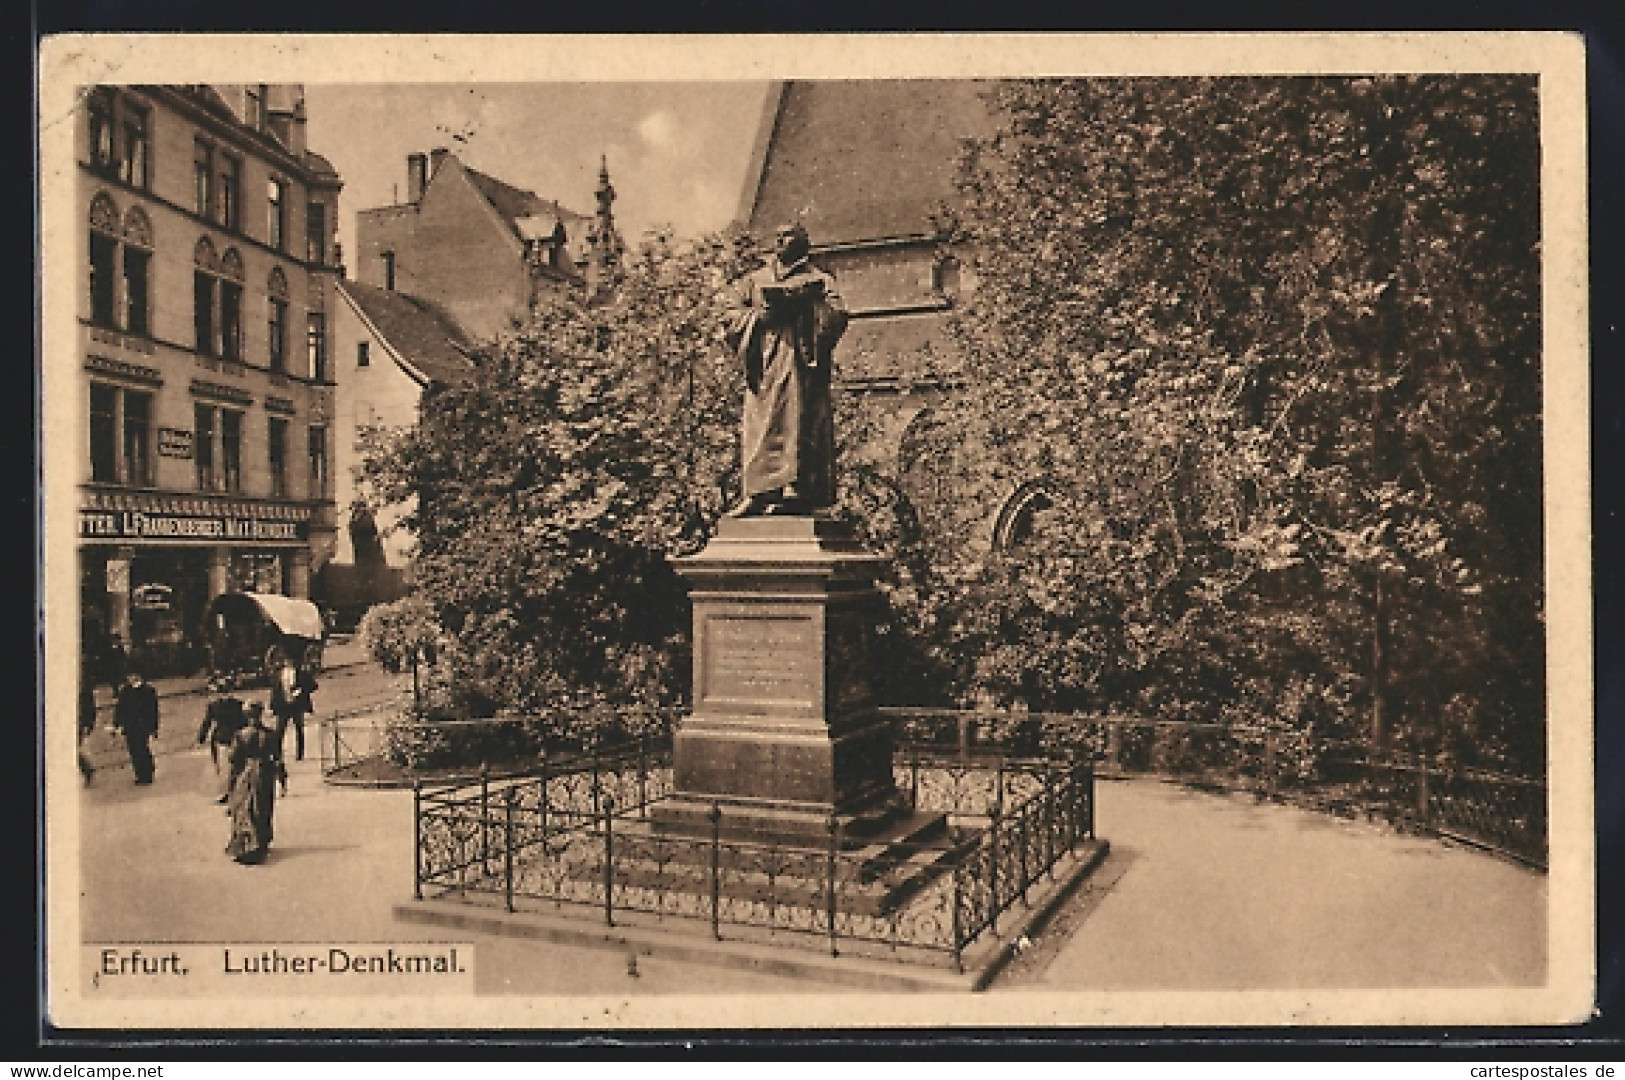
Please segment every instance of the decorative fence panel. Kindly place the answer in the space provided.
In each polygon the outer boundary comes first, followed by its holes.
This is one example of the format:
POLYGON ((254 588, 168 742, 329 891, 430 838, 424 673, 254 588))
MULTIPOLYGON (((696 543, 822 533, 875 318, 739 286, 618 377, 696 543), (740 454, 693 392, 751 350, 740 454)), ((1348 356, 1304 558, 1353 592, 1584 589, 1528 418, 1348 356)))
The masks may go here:
MULTIPOLYGON (((1476 844, 1539 867, 1547 865, 1547 786, 1539 780, 1453 766, 1448 760, 1416 754, 1373 754, 1364 742, 1315 739, 1306 733, 1282 728, 1064 714, 886 708, 913 752, 957 755, 962 761, 990 760, 1001 753, 1022 755, 1083 753, 1095 762, 1102 775, 1157 774, 1201 785, 1298 800, 1333 811, 1379 813, 1404 826, 1476 844)), ((990 782, 986 774, 967 767, 964 779, 949 775, 941 780, 953 791, 990 782)), ((908 790, 912 779, 899 765, 898 784, 908 790)))
MULTIPOLYGON (((1415 755, 1373 755, 1363 743, 1312 738, 1284 728, 1147 720, 1118 716, 906 709, 886 709, 899 728, 894 774, 898 788, 919 805, 939 808, 956 826, 1030 798, 1037 789, 1035 762, 1082 755, 1104 775, 1156 774, 1193 784, 1293 801, 1338 813, 1381 815, 1401 826, 1477 844, 1543 868, 1547 858, 1547 791, 1542 781, 1458 767, 1448 761, 1415 755)), ((517 812, 522 833, 538 815, 548 829, 583 825, 601 815, 606 795, 622 810, 646 808, 672 790, 667 760, 671 714, 643 709, 616 723, 618 729, 652 732, 648 737, 594 754, 542 750, 517 772, 550 775, 548 798, 521 793, 517 812)), ((481 734, 481 726, 506 727, 556 722, 557 716, 457 722, 384 721, 376 717, 330 722, 321 741, 324 773, 332 773, 358 761, 416 747, 422 759, 448 738, 465 747, 519 745, 518 736, 481 734)), ((467 765, 459 771, 472 779, 478 765, 467 765)))
POLYGON ((709 837, 658 832, 646 826, 647 809, 672 791, 666 748, 642 746, 549 765, 541 775, 413 787, 417 838, 416 896, 500 900, 508 911, 542 909, 600 918, 610 925, 627 913, 685 921, 716 936, 769 937, 874 956, 929 960, 962 967, 964 951, 1013 906, 1027 902, 1032 889, 1082 842, 1093 839, 1093 771, 1081 759, 984 761, 980 774, 967 762, 917 753, 899 754, 893 763, 917 809, 948 816, 947 834, 927 841, 883 844, 845 843, 832 820, 827 846, 795 847, 722 839, 723 812, 714 807, 709 837))

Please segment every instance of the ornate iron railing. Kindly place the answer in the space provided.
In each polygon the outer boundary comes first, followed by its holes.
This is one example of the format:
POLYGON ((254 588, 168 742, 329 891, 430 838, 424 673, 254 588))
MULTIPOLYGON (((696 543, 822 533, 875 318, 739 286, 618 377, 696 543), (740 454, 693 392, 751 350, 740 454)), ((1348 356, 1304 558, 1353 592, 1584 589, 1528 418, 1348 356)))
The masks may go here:
POLYGON ((999 918, 1054 877, 1057 866, 1083 842, 1094 840, 1093 770, 1083 759, 969 760, 904 750, 894 760, 894 773, 916 810, 944 817, 937 833, 905 842, 848 841, 832 818, 824 841, 796 846, 725 839, 725 812, 713 806, 708 835, 665 832, 647 826, 648 812, 673 790, 665 744, 550 764, 540 776, 494 777, 440 786, 414 785, 415 895, 503 905, 506 910, 550 910, 614 922, 633 913, 721 937, 772 938, 848 953, 950 964, 963 971, 965 953, 986 933, 998 934, 999 918))
MULTIPOLYGON (((1015 797, 1030 794, 1030 772, 1013 763, 1078 753, 1088 758, 1102 775, 1156 774, 1203 786, 1251 792, 1261 797, 1290 800, 1337 813, 1381 815, 1404 827, 1478 845, 1542 868, 1548 852, 1546 786, 1539 780, 1459 767, 1446 759, 1422 755, 1372 754, 1364 743, 1324 739, 1283 728, 1137 719, 1132 717, 960 710, 884 709, 898 727, 898 788, 912 793, 923 783, 927 800, 951 813, 981 814, 988 804, 1013 802, 1006 789, 1016 784, 1015 797), (910 761, 933 763, 923 777, 910 761)), ((517 746, 525 740, 504 733, 559 721, 557 716, 438 723, 374 717, 330 724, 321 743, 324 775, 333 776, 371 756, 400 757, 403 743, 420 747, 434 739, 461 739, 464 765, 440 771, 474 777, 481 757, 474 751, 517 746)), ((669 737, 670 713, 634 709, 615 728, 653 732, 656 742, 669 737)), ((414 766, 434 757, 420 752, 398 770, 403 782, 428 770, 414 766)), ((547 755, 544 748, 530 754, 531 762, 547 755)), ((509 769, 536 766, 510 762, 509 769)))
POLYGON ((1079 753, 1089 755, 1102 775, 1153 774, 1173 777, 1198 785, 1248 791, 1266 797, 1296 800, 1332 811, 1378 813, 1410 829, 1451 837, 1544 869, 1548 855, 1547 786, 1539 780, 1456 766, 1446 758, 1421 754, 1373 754, 1364 742, 1322 739, 1289 729, 1088 715, 954 710, 884 709, 898 724, 904 744, 972 757, 1002 752, 1036 754, 1079 753))

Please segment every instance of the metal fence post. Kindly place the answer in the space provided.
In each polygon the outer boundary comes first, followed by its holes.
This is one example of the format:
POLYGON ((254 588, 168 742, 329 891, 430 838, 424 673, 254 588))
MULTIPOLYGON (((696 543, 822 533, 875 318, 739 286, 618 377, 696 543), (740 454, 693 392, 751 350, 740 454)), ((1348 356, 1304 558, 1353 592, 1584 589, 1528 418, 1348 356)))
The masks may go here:
POLYGON ((1418 792, 1419 811, 1423 827, 1427 826, 1431 818, 1428 759, 1426 750, 1418 750, 1419 779, 1418 792))
POLYGON ((489 845, 491 826, 492 825, 489 814, 489 771, 487 763, 482 762, 480 768, 480 805, 481 827, 481 852, 482 874, 489 875, 489 845))
POLYGON ((605 894, 604 905, 606 924, 613 927, 613 896, 614 874, 613 821, 614 799, 613 794, 605 794, 603 798, 604 846, 604 884, 605 894))
POLYGON ((1095 837, 1095 798, 1097 786, 1093 763, 1085 761, 1083 768, 1084 788, 1083 792, 1084 804, 1084 827, 1086 839, 1093 841, 1095 837))
POLYGON ((1276 734, 1273 730, 1267 730, 1265 734, 1264 784, 1266 793, 1273 795, 1278 792, 1278 772, 1276 734))
POLYGON ((414 865, 414 899, 422 900, 423 866, 422 790, 422 779, 413 779, 414 865))
POLYGON ((1001 809, 996 803, 990 810, 990 823, 988 831, 988 876, 987 885, 988 893, 989 925, 996 933, 998 916, 1001 910, 998 891, 998 856, 1001 809))
POLYGON ((592 813, 595 815, 601 812, 601 797, 600 758, 596 744, 591 751, 590 792, 592 813))
POLYGON ((720 930, 720 823, 722 815, 719 803, 714 803, 708 815, 711 823, 710 868, 710 891, 712 931, 715 939, 720 941, 722 937, 720 930))
POLYGON ((1069 756, 1066 785, 1066 825, 1067 847, 1069 852, 1075 848, 1080 834, 1079 809, 1080 809, 1079 788, 1081 773, 1081 765, 1078 753, 1074 749, 1069 756))
POLYGON ((540 764, 540 787, 538 801, 539 827, 539 837, 545 845, 546 841, 549 816, 549 795, 548 784, 549 766, 545 749, 540 764))
POLYGON ((963 932, 961 916, 961 877, 964 867, 964 863, 954 866, 951 874, 950 921, 953 957, 956 973, 962 974, 964 970, 963 963, 963 932))
POLYGON ((911 749, 911 773, 910 806, 911 810, 918 810, 918 804, 920 769, 919 751, 917 747, 911 749))
POLYGON ((1029 805, 1021 807, 1017 812, 1016 826, 1018 839, 1017 844, 1019 877, 1019 895, 1024 906, 1029 905, 1028 892, 1030 885, 1029 860, 1030 850, 1029 805))
POLYGON ((510 913, 515 912, 514 895, 515 862, 514 819, 516 792, 511 786, 505 792, 504 845, 504 894, 506 910, 510 913))
POLYGON ((840 822, 833 812, 829 817, 826 826, 829 836, 827 860, 826 895, 828 927, 831 957, 838 956, 836 914, 837 916, 836 876, 838 853, 840 838, 840 822))
POLYGON ((996 759, 994 805, 1002 810, 1004 802, 1004 759, 1002 755, 996 759))
POLYGON ((640 819, 646 819, 648 802, 647 785, 648 778, 646 744, 647 740, 647 734, 640 734, 638 741, 638 807, 640 819))
POLYGON ((1055 846, 1054 841, 1054 832, 1056 821, 1054 810, 1054 772, 1052 763, 1046 762, 1044 773, 1043 855, 1048 876, 1054 881, 1055 846))

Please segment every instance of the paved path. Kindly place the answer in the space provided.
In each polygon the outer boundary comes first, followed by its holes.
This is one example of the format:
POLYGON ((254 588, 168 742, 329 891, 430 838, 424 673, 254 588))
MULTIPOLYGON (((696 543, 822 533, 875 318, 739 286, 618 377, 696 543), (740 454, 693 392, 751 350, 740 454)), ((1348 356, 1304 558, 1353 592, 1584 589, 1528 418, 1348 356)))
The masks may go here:
POLYGON ((1249 796, 1213 795, 1150 780, 1100 783, 1098 829, 1112 844, 1111 855, 1084 906, 1093 908, 1047 966, 1033 978, 1010 981, 1046 989, 1201 989, 1496 987, 1542 984, 1545 980, 1546 876, 1472 850, 1305 810, 1257 803, 1249 796))
MULTIPOLYGON (((83 790, 82 935, 87 943, 168 942, 320 943, 467 940, 467 934, 397 923, 389 909, 412 894, 412 793, 324 786, 315 761, 290 762, 290 795, 276 801, 273 851, 264 866, 239 866, 222 853, 229 829, 207 753, 201 750, 161 758, 154 785, 136 788, 127 770, 98 773, 91 787, 83 790)), ((476 955, 476 991, 491 993, 589 995, 652 991, 722 993, 762 990, 807 991, 805 984, 769 976, 639 957, 637 979, 627 975, 627 958, 614 952, 503 939, 487 939, 476 955)))
MULTIPOLYGON (((1141 780, 1100 784, 1098 822, 1113 851, 1091 887, 1063 912, 1054 931, 995 984, 995 989, 1221 989, 1305 987, 1504 986, 1542 982, 1546 878, 1480 853, 1307 812, 1141 780)), ((135 788, 126 772, 108 771, 84 792, 84 934, 88 941, 369 941, 447 939, 455 933, 395 923, 389 908, 411 895, 411 792, 325 787, 313 760, 292 764, 292 795, 278 802, 273 856, 264 867, 240 867, 221 854, 227 828, 208 758, 202 752, 178 752, 162 761, 153 787, 135 788)), ((476 988, 484 992, 538 994, 761 992, 826 989, 767 975, 640 957, 638 979, 628 976, 625 957, 609 952, 503 939, 477 949, 476 988)))

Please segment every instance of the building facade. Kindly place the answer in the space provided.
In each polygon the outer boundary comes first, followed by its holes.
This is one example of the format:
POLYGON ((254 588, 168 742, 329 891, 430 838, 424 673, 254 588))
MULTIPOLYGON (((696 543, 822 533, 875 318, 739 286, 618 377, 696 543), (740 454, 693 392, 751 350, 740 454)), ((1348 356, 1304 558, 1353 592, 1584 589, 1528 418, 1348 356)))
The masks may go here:
POLYGON ((609 293, 620 274, 624 245, 613 218, 614 191, 602 159, 591 217, 465 166, 455 154, 439 150, 407 156, 407 202, 358 212, 356 280, 340 282, 333 310, 333 344, 338 383, 333 444, 336 505, 340 524, 333 558, 316 582, 317 597, 347 621, 365 607, 397 596, 410 569, 414 537, 400 525, 410 505, 378 506, 362 495, 360 476, 368 432, 415 425, 423 393, 434 385, 456 383, 472 374, 471 348, 526 321, 537 306, 567 294, 592 299, 609 293))
MULTIPOLYGON (((406 428, 417 424, 421 396, 431 385, 451 383, 467 376, 473 370, 467 355, 468 343, 449 316, 424 300, 348 280, 339 285, 333 329, 334 356, 340 389, 335 417, 334 444, 335 500, 342 521, 332 566, 355 566, 358 557, 347 521, 358 503, 365 438, 369 431, 406 428)), ((396 526, 409 507, 387 507, 377 511, 371 526, 377 529, 386 565, 399 571, 410 567, 412 536, 396 526)))
POLYGON ((599 212, 587 216, 468 167, 454 153, 438 148, 430 153, 407 156, 407 202, 358 212, 355 278, 364 285, 417 297, 447 313, 469 339, 489 339, 524 322, 537 305, 562 292, 605 288, 622 251, 610 209, 614 196, 605 166, 600 168, 599 212))
POLYGON ((78 491, 82 642, 92 656, 116 635, 133 659, 152 671, 184 670, 202 663, 207 606, 214 596, 233 588, 307 596, 312 569, 331 556, 335 538, 332 465, 334 387, 327 323, 342 272, 336 238, 341 180, 327 161, 306 148, 303 87, 261 85, 92 86, 77 116, 78 257, 85 273, 78 297, 78 365, 84 418, 78 491))

